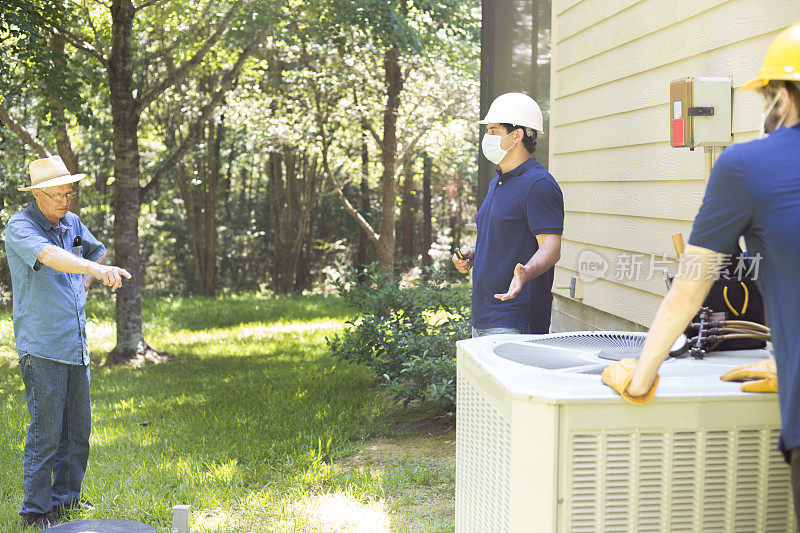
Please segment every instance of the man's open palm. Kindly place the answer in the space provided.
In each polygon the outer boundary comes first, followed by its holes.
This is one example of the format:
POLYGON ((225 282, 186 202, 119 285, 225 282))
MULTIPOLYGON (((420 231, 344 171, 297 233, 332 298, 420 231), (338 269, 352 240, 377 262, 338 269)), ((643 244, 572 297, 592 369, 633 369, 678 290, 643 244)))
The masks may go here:
POLYGON ((503 301, 509 300, 517 296, 526 281, 526 272, 524 266, 521 264, 517 263, 514 270, 514 275, 511 281, 508 291, 504 294, 495 294, 494 297, 503 301))

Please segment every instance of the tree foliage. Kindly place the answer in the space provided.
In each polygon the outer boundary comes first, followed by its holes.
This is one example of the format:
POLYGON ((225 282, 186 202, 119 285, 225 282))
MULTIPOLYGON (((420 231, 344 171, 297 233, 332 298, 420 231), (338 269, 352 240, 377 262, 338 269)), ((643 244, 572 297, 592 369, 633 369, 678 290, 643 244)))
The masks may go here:
MULTIPOLYGON (((137 4, 91 0, 56 5, 48 0, 1 0, 14 8, 0 10, 0 100, 14 120, 54 154, 60 125, 67 130, 82 171, 90 175, 81 185, 82 218, 114 252, 110 261, 139 261, 141 289, 164 292, 212 294, 219 291, 264 290, 280 293, 322 288, 350 266, 379 258, 378 235, 392 232, 391 257, 398 247, 393 238, 399 195, 386 196, 402 175, 409 176, 413 197, 420 198, 426 157, 431 185, 430 220, 433 259, 443 260, 460 237, 475 181, 475 143, 477 134, 479 5, 476 1, 294 0, 267 3, 238 0, 142 0, 137 4), (127 9, 130 36, 128 56, 122 61, 115 55, 120 37, 119 17, 121 8, 127 9), (388 103, 386 59, 390 56, 401 75, 402 87, 393 103, 388 103), (60 98, 63 120, 58 118, 48 87, 60 98), (386 138, 387 111, 394 122, 394 142, 386 138), (127 148, 121 148, 120 127, 127 121, 127 129, 127 148), (63 55, 54 52, 53 36, 64 40, 63 55), (122 66, 130 75, 123 88, 119 85, 122 66), (47 83, 56 72, 58 83, 47 83)), ((39 155, 5 124, 0 127, 0 165, 5 219, 30 200, 14 190, 26 180, 27 163, 39 155)), ((417 200, 409 203, 415 262, 423 256, 423 208, 417 200)), ((121 306, 135 305, 135 294, 117 299, 121 306)), ((8 279, 0 277, 3 289, 8 292, 8 279)), ((118 315, 118 326, 129 319, 118 315)))

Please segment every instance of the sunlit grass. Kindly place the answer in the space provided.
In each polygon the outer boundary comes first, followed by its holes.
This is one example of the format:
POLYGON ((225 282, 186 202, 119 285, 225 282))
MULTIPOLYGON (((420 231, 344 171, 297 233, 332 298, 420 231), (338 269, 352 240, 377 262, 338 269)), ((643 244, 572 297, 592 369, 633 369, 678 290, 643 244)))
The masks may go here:
MULTIPOLYGON (((262 299, 252 295, 220 298, 174 298, 144 301, 146 338, 153 346, 179 356, 173 363, 138 368, 94 366, 92 378, 93 418, 92 451, 83 493, 97 508, 85 518, 115 518, 137 520, 154 526, 158 532, 168 532, 173 504, 192 505, 192 531, 452 531, 452 489, 455 471, 450 464, 410 459, 337 468, 337 460, 359 450, 368 436, 374 433, 387 406, 366 370, 330 358, 323 338, 341 327, 352 314, 337 298, 317 296, 262 299), (333 511, 337 501, 354 512, 342 516, 333 511), (440 496, 447 503, 442 511, 434 503, 440 496)), ((5 467, 0 475, 0 522, 3 531, 22 531, 20 520, 22 454, 28 415, 14 350, 10 315, 0 317, 0 459, 5 467)), ((114 343, 113 308, 109 301, 95 299, 87 309, 92 360, 99 362, 114 343)))

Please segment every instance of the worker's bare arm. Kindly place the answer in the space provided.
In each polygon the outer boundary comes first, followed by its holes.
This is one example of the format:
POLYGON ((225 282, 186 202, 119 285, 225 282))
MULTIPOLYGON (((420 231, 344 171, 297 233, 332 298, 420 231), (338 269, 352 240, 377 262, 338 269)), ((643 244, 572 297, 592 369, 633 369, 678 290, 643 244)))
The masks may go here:
MULTIPOLYGON (((83 281, 85 290, 88 291, 95 278, 92 274, 83 274, 83 281)), ((99 264, 104 264, 107 253, 105 250, 99 258, 94 261, 99 264)))
POLYGON ((538 245, 538 249, 525 266, 527 281, 534 279, 548 270, 556 264, 560 260, 561 244, 561 234, 540 234, 536 236, 538 245))
POLYGON ((121 286, 122 280, 122 276, 130 280, 131 276, 126 270, 119 267, 103 265, 77 256, 59 247, 52 245, 46 245, 40 252, 37 257, 38 261, 49 267, 62 272, 80 274, 87 274, 99 279, 106 285, 115 289, 121 286))
POLYGON ((38 261, 47 266, 61 272, 92 275, 92 266, 97 264, 77 256, 57 246, 51 245, 46 245, 37 256, 38 261))
POLYGON ((521 290, 524 284, 544 273, 556 264, 560 258, 561 242, 561 235, 557 234, 541 234, 536 236, 538 243, 538 249, 531 258, 525 265, 517 264, 507 293, 501 294, 495 294, 494 297, 503 301, 511 299, 517 296, 521 290))
POLYGON ((688 245, 681 259, 681 267, 668 293, 662 302, 653 321, 632 379, 626 390, 629 395, 634 397, 646 395, 651 388, 662 362, 668 354, 670 348, 680 334, 684 331, 692 317, 696 314, 711 289, 715 277, 723 258, 722 254, 704 248, 688 245))

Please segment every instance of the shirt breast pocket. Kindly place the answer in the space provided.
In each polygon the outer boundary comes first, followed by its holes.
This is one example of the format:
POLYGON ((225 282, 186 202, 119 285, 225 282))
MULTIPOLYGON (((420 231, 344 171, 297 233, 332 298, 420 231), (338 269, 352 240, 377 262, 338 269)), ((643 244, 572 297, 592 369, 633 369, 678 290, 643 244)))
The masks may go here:
POLYGON ((83 258, 83 250, 82 246, 78 245, 80 246, 71 246, 67 248, 72 254, 78 257, 83 258))

